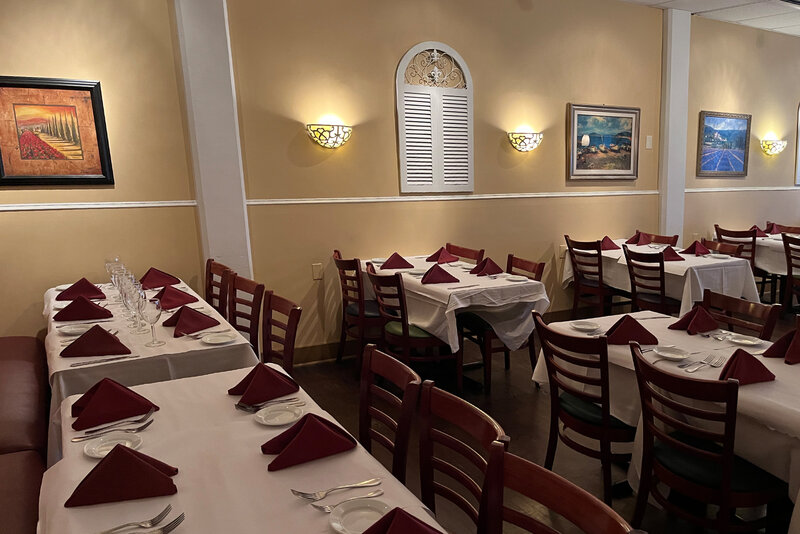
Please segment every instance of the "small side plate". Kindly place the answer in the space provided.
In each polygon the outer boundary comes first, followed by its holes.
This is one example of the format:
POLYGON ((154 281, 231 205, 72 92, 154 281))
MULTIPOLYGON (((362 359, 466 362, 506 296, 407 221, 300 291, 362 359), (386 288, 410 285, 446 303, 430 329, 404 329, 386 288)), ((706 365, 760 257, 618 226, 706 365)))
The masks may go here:
POLYGON ((77 336, 81 335, 90 329, 94 324, 75 324, 73 325, 66 325, 58 329, 58 332, 63 335, 70 336, 77 336))
POLYGON ((64 284, 57 286, 54 288, 55 290, 60 292, 65 290, 69 288, 72 284, 64 284))
POLYGON ((516 275, 512 275, 506 277, 507 280, 513 282, 525 282, 530 280, 530 279, 524 276, 516 275))
POLYGON ((254 417, 257 422, 263 425, 270 426, 284 426, 295 422, 303 416, 304 412, 303 407, 292 406, 288 406, 284 404, 275 404, 264 408, 255 413, 254 417))
POLYGON ((591 321, 573 321, 570 323, 570 327, 577 331, 584 332, 593 332, 599 329, 600 327, 598 323, 591 321))
POLYGON ((333 509, 329 517, 329 522, 332 528, 340 534, 361 534, 387 513, 391 508, 388 504, 380 500, 373 498, 359 499, 343 503, 333 509))
POLYGON ((407 273, 414 276, 420 276, 424 275, 427 271, 424 269, 414 269, 410 271, 407 273))
POLYGON ((201 338, 201 342, 211 345, 221 345, 229 343, 235 340, 236 336, 232 333, 228 332, 223 332, 219 333, 211 334, 206 335, 201 338))
POLYGON ((384 264, 382 263, 386 262, 387 258, 373 258, 368 261, 372 262, 374 264, 384 264))
POLYGON ((140 435, 128 433, 117 432, 104 435, 87 442, 84 447, 84 453, 88 456, 94 458, 103 459, 118 443, 134 450, 140 449, 143 439, 140 435))
POLYGON ((690 356, 686 351, 675 347, 657 346, 653 350, 654 353, 662 359, 673 361, 680 361, 684 360, 690 356))
POLYGON ((731 342, 738 345, 747 346, 759 346, 764 342, 760 339, 755 337, 737 334, 733 334, 727 339, 731 342))

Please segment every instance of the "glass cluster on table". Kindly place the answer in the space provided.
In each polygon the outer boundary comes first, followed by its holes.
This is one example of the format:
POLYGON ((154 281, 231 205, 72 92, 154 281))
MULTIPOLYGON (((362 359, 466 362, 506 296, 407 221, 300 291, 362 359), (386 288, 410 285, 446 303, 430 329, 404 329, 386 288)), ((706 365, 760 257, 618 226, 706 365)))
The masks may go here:
POLYGON ((144 345, 148 347, 157 347, 166 343, 157 339, 155 326, 161 315, 162 311, 160 300, 152 298, 148 299, 140 281, 136 277, 123 263, 117 255, 105 260, 105 269, 109 276, 112 286, 119 292, 114 301, 124 306, 125 311, 124 316, 131 321, 127 326, 133 334, 146 334, 148 330, 145 325, 149 324, 152 340, 144 345))

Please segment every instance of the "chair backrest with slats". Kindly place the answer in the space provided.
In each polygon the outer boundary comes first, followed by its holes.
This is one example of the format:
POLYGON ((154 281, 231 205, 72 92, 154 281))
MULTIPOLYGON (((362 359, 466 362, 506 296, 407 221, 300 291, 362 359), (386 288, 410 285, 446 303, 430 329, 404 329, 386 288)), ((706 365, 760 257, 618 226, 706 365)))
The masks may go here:
POLYGON ((640 293, 658 294, 662 302, 665 300, 665 280, 664 257, 663 252, 649 253, 642 253, 631 250, 624 244, 623 249, 626 259, 630 280, 632 300, 636 303, 637 297, 640 293))
POLYGON ((584 242, 570 239, 568 235, 564 235, 573 268, 575 278, 579 281, 587 280, 592 282, 596 282, 601 286, 603 283, 603 269, 601 249, 601 241, 594 241, 584 242))
POLYGON ((376 274, 372 262, 367 262, 367 273, 374 290, 379 307, 380 315, 388 321, 398 321, 402 323, 403 334, 404 338, 409 336, 409 329, 407 311, 404 287, 401 273, 396 273, 392 275, 380 275, 376 274))
POLYGON ((451 501, 469 516, 478 525, 478 512, 491 444, 497 440, 507 444, 509 440, 501 426, 482 410, 456 396, 435 387, 431 381, 425 381, 422 386, 420 404, 420 469, 421 495, 423 503, 435 512, 435 496, 439 495, 451 501))
POLYGON ((653 234, 647 233, 652 243, 666 244, 672 246, 676 246, 680 235, 670 235, 672 236, 653 234))
POLYGON ((800 277, 800 237, 789 235, 783 232, 782 236, 787 267, 787 275, 794 278, 800 277))
POLYGON ((354 303, 358 306, 359 312, 359 317, 364 317, 364 291, 361 266, 359 258, 349 259, 342 259, 341 253, 337 250, 334 250, 333 259, 338 271, 341 285, 342 299, 343 309, 342 313, 346 314, 346 309, 349 304, 354 303))
POLYGON ((289 375, 293 375, 294 351, 297 331, 302 311, 301 307, 289 300, 276 294, 272 291, 267 291, 264 298, 262 331, 263 347, 262 362, 279 361, 289 375))
POLYGON ((209 258, 206 263, 205 276, 205 300, 218 312, 227 320, 228 295, 231 277, 237 274, 228 267, 209 258))
POLYGON ((703 238, 701 238, 701 244, 711 251, 715 251, 720 253, 737 257, 741 257, 744 245, 740 243, 741 244, 724 243, 703 238))
POLYGON ((475 261, 477 263, 483 260, 485 251, 484 249, 472 249, 456 245, 450 243, 446 243, 446 250, 452 254, 459 257, 461 259, 467 259, 475 261))
POLYGON ((405 484, 407 456, 411 424, 418 404, 421 379, 419 375, 400 361, 377 349, 372 343, 364 348, 362 361, 359 410, 359 441, 367 451, 371 453, 373 440, 388 450, 393 455, 392 474, 399 480, 405 484))
POLYGON ((228 321, 235 329, 245 334, 256 354, 260 354, 259 349, 259 325, 261 313, 261 307, 265 289, 265 285, 237 275, 233 275, 231 281, 228 298, 228 321))
POLYGON ((506 272, 510 274, 521 275, 537 281, 541 281, 544 269, 546 264, 543 262, 535 262, 514 256, 514 254, 508 254, 506 272))
POLYGON ((751 263, 751 268, 755 267, 754 263, 756 244, 757 232, 756 228, 741 231, 724 229, 715 224, 714 227, 717 241, 736 245, 741 244, 742 246, 740 257, 747 259, 751 263))
POLYGON ((729 330, 746 330, 764 340, 770 340, 779 316, 782 306, 778 304, 771 305, 748 301, 738 298, 714 292, 709 289, 704 290, 702 305, 714 319, 721 323, 726 323, 729 330))

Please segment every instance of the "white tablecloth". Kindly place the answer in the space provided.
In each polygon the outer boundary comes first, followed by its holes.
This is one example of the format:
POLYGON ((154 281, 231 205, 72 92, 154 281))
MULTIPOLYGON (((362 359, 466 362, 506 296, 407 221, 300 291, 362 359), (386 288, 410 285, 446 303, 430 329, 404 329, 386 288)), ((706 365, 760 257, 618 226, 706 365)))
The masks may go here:
MULTIPOLYGON (((178 531, 202 534, 268 532, 329 533, 328 515, 313 508, 305 501, 291 494, 289 488, 311 491, 381 476, 384 495, 379 498, 391 506, 399 506, 423 520, 438 527, 419 500, 359 445, 351 451, 273 472, 267 472, 267 466, 273 457, 261 454, 260 445, 289 427, 268 427, 258 424, 250 414, 234 409, 236 398, 225 393, 249 372, 244 369, 166 382, 138 386, 131 388, 160 406, 152 426, 142 433, 142 452, 179 468, 179 473, 173 479, 178 489, 176 495, 66 509, 64 503, 78 484, 98 461, 83 455, 84 444, 68 441, 78 433, 71 430, 70 406, 78 397, 73 395, 62 403, 61 422, 65 430, 63 438, 64 458, 45 473, 40 495, 39 534, 60 534, 97 532, 125 522, 152 517, 169 503, 174 507, 170 519, 184 511, 186 519, 178 531)), ((319 502, 327 504, 369 492, 375 487, 338 492, 319 502)), ((304 409, 332 420, 302 389, 297 395, 307 402, 304 409)))
POLYGON ((783 242, 780 234, 775 234, 768 237, 756 238, 755 266, 763 270, 773 274, 782 275, 787 275, 787 266, 786 262, 783 242))
MULTIPOLYGON (((776 377, 776 381, 746 385, 739 388, 737 426, 735 450, 737 454, 789 483, 789 496, 795 502, 800 491, 800 366, 786 365, 781 358, 758 358, 776 377)), ((637 426, 640 420, 641 408, 633 361, 628 345, 609 345, 610 413, 629 425, 637 426)), ((702 360, 708 353, 731 355, 739 347, 729 341, 719 341, 711 337, 691 336, 684 331, 670 330, 666 327, 677 319, 648 311, 631 314, 658 338, 659 344, 672 345, 692 353, 692 359, 702 360)), ((677 367, 678 362, 660 361, 657 365, 667 371, 699 379, 718 379, 721 369, 707 366, 692 374, 687 374, 677 367)), ((630 479, 638 482, 641 453, 640 443, 641 437, 637 435, 630 479)), ((548 382, 545 359, 540 356, 532 379, 546 387, 548 382)), ((572 335, 582 335, 570 327, 570 322, 551 323, 553 329, 572 335)), ((615 323, 622 315, 593 318, 604 330, 615 323)), ((766 349, 771 344, 765 341, 760 347, 745 349, 751 352, 766 349)), ((650 362, 658 358, 652 351, 644 355, 650 362)), ((800 516, 793 518, 797 528, 796 532, 800 532, 800 516)))
MULTIPOLYGON (((687 255, 685 261, 665 261, 665 275, 666 295, 681 301, 680 315, 689 311, 695 302, 702 301, 704 289, 756 302, 760 300, 754 277, 748 261, 741 258, 718 258, 687 255)), ((604 283, 612 287, 630 292, 630 280, 623 250, 602 251, 604 283)), ((574 276, 571 260, 567 252, 562 278, 562 286, 566 288, 574 276)), ((629 249, 636 252, 652 253, 659 251, 647 245, 641 246, 630 245, 629 249)), ((615 243, 620 246, 624 243, 626 239, 615 239, 615 243)))
MULTIPOLYGON (((534 328, 531 311, 543 313, 550 305, 544 284, 538 281, 512 282, 503 274, 495 278, 470 274, 468 269, 446 264, 439 265, 457 278, 460 282, 444 284, 421 284, 421 278, 404 272, 403 278, 408 308, 409 322, 425 330, 448 344, 454 352, 459 348, 459 338, 456 317, 457 312, 468 311, 477 314, 490 324, 501 341, 512 350, 516 350, 526 341, 534 328)), ((427 256, 403 256, 418 269, 429 269, 434 263, 425 261, 427 256)), ((365 272, 364 280, 367 298, 375 299, 371 284, 365 272)), ((378 269, 378 274, 391 274, 399 271, 378 269)), ((362 264, 366 270, 366 260, 362 264)))

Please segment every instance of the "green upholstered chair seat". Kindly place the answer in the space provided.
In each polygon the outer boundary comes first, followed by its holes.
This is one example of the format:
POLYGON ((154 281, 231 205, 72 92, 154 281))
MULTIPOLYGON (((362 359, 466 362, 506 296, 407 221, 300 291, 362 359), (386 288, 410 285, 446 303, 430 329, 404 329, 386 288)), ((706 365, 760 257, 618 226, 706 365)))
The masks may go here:
MULTIPOLYGON (((384 328, 387 333, 397 336, 402 336, 403 332, 402 323, 398 321, 389 321, 384 328)), ((428 338, 433 337, 430 333, 411 324, 409 326, 409 336, 412 338, 428 338)))
MULTIPOLYGON (((563 392, 559 397, 561 409, 573 417, 583 422, 598 426, 602 425, 602 412, 599 406, 591 402, 586 401, 567 392, 563 392)), ((611 428, 620 429, 628 429, 635 431, 634 427, 629 426, 612 415, 610 419, 611 428)))
MULTIPOLYGON (((365 300, 365 317, 374 318, 380 317, 379 304, 374 300, 365 300)), ((346 312, 348 315, 357 316, 359 315, 359 308, 358 303, 353 302, 347 305, 346 312)))

